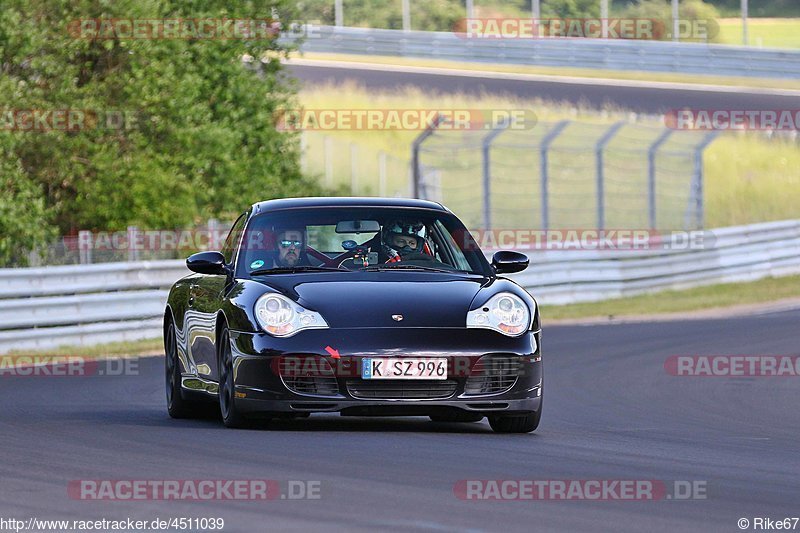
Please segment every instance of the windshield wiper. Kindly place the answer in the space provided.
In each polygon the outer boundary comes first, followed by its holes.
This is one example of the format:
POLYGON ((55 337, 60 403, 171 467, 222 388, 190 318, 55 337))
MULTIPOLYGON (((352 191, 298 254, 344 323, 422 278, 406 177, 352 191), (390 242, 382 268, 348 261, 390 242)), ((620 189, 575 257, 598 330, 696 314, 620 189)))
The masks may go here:
POLYGON ((385 264, 381 265, 371 265, 363 268, 364 271, 379 271, 402 270, 418 270, 435 272, 452 273, 456 271, 452 270, 426 266, 405 264, 398 264, 400 263, 389 266, 385 264))
POLYGON ((255 270, 249 273, 251 276, 284 273, 313 272, 333 271, 344 272, 350 272, 349 269, 342 267, 312 266, 308 265, 299 265, 292 267, 286 267, 264 268, 255 270))

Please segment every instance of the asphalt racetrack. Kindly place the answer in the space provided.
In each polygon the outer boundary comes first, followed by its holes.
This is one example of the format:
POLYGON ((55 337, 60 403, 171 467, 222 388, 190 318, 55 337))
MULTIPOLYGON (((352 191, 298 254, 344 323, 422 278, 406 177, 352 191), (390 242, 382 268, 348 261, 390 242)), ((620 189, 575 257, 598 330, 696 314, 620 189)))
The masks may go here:
POLYGON ((674 84, 641 83, 636 86, 625 86, 625 82, 606 83, 601 80, 582 79, 581 84, 570 81, 545 81, 533 79, 509 79, 486 77, 475 77, 475 73, 466 72, 461 75, 442 73, 403 71, 400 67, 384 66, 381 70, 363 69, 347 63, 321 62, 317 65, 309 64, 288 64, 288 72, 306 87, 312 87, 316 84, 354 81, 371 90, 391 91, 406 86, 416 87, 428 94, 445 94, 462 93, 475 96, 486 94, 497 96, 506 95, 583 106, 597 109, 609 106, 641 113, 659 114, 678 109, 693 109, 716 110, 720 109, 775 110, 796 108, 800 92, 796 91, 775 92, 737 88, 690 88, 674 84))
POLYGON ((0 516, 7 518, 100 519, 195 517, 223 517, 226 531, 572 531, 736 531, 739 518, 767 517, 774 519, 800 516, 800 377, 674 377, 665 372, 665 358, 675 354, 798 354, 798 311, 723 320, 562 327, 544 325, 545 408, 541 426, 533 435, 497 435, 485 423, 437 424, 425 418, 348 418, 323 414, 248 430, 226 430, 218 420, 171 420, 165 412, 163 358, 138 359, 138 375, 79 377, 0 377, 0 441, 4 455, 0 467, 0 516), (320 481, 319 500, 227 501, 84 501, 68 497, 69 480, 255 479, 320 481), (461 480, 506 480, 649 480, 702 482, 706 499, 641 501, 481 501, 458 499, 453 487, 461 480))

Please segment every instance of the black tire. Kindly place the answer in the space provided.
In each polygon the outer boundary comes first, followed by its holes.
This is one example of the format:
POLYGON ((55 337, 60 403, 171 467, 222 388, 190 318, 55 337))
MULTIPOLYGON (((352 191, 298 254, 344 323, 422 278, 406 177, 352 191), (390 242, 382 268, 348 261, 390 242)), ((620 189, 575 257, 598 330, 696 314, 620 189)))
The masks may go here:
POLYGON ((166 391, 167 406, 170 417, 177 419, 200 417, 205 414, 202 405, 184 398, 181 389, 181 370, 177 347, 177 340, 174 325, 171 320, 167 324, 164 335, 166 391))
POLYGON ((430 415, 430 419, 435 422, 462 422, 466 423, 473 422, 479 422, 483 420, 484 416, 483 414, 465 411, 460 412, 456 412, 444 415, 430 415))
POLYGON ((229 428, 242 428, 250 426, 248 421, 236 407, 235 396, 235 386, 234 382, 232 352, 230 342, 230 335, 226 326, 220 333, 217 340, 217 351, 219 375, 219 386, 218 391, 220 412, 224 425, 229 428))
POLYGON ((522 415, 492 416, 488 417, 491 428, 498 433, 529 433, 535 431, 539 425, 541 417, 541 409, 522 415))

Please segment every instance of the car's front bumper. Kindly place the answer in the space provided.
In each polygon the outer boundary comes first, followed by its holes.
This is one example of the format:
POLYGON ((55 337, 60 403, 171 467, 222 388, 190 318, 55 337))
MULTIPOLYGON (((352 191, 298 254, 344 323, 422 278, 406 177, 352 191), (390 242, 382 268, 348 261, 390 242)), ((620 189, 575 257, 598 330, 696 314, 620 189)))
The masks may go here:
MULTIPOLYGON (((370 329, 334 329, 305 331, 286 339, 278 339, 263 333, 231 332, 237 407, 246 412, 288 413, 339 412, 345 415, 418 415, 443 414, 455 410, 479 412, 489 414, 501 412, 508 414, 536 411, 541 407, 542 383, 541 340, 539 332, 526 334, 516 338, 507 337, 493 331, 467 329, 400 328, 374 328, 370 329), (409 380, 361 380, 360 362, 365 357, 405 357, 446 357, 448 361, 447 388, 440 382, 431 382, 438 390, 434 397, 419 397, 422 383, 409 380), (288 358, 301 362, 308 357, 327 361, 334 373, 324 394, 299 392, 288 387, 286 378, 281 375, 280 361, 288 358), (484 362, 501 359, 518 362, 513 384, 497 392, 481 393, 475 384, 480 372, 475 365, 482 357, 484 362), (396 397, 406 395, 405 386, 414 389, 409 397, 396 397)), ((216 390, 212 383, 207 386, 184 377, 184 386, 214 394, 216 390)))

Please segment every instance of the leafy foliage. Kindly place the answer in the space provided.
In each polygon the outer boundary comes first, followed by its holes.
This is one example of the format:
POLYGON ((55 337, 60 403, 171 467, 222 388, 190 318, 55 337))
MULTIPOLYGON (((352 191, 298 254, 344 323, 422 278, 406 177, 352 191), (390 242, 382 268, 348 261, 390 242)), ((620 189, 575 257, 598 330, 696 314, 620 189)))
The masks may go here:
POLYGON ((212 216, 228 217, 256 200, 289 195, 304 195, 317 192, 315 185, 300 174, 298 138, 275 130, 273 114, 280 107, 293 106, 295 89, 283 75, 280 60, 288 51, 274 39, 160 39, 92 38, 91 34, 76 35, 70 24, 84 19, 267 19, 277 13, 280 19, 298 19, 291 0, 182 0, 4 0, 0 16, 0 112, 5 112, 6 128, 0 127, 0 185, 3 197, 0 209, 3 254, 38 244, 53 224, 64 233, 82 229, 118 230, 132 224, 148 228, 178 228, 212 216), (84 126, 71 131, 15 131, 8 127, 9 113, 21 110, 68 110, 86 110, 84 126), (261 77, 242 67, 243 55, 266 59, 261 77), (105 120, 125 115, 122 128, 117 120, 111 128, 105 120))

